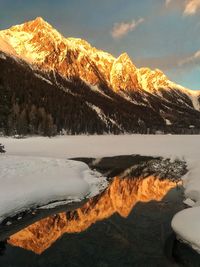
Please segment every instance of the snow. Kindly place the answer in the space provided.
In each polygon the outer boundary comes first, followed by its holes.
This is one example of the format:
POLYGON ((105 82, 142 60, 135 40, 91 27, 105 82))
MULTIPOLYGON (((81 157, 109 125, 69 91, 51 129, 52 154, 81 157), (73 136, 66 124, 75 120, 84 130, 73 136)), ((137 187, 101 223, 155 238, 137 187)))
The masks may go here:
MULTIPOLYGON (((172 226, 173 230, 177 233, 178 237, 186 243, 190 244, 192 247, 200 253, 200 165, 200 159, 193 161, 189 160, 189 171, 183 178, 183 184, 185 188, 185 194, 186 200, 183 202, 190 207, 180 212, 175 215, 172 221, 172 226)), ((194 146, 194 150, 196 149, 194 146)))
POLYGON ((105 125, 108 125, 109 122, 117 127, 121 130, 122 130, 122 127, 115 121, 111 118, 105 115, 105 113, 98 107, 93 104, 92 104, 88 102, 85 103, 91 108, 91 109, 95 111, 98 116, 102 121, 105 125))
POLYGON ((39 74, 36 73, 35 76, 50 84, 52 85, 52 82, 49 80, 45 78, 39 74))
POLYGON ((195 205, 195 202, 189 198, 188 198, 183 201, 184 205, 185 203, 186 205, 191 207, 195 205))
POLYGON ((199 92, 195 92, 194 90, 194 92, 190 90, 189 93, 190 91, 189 95, 195 109, 199 111, 200 111, 200 101, 198 99, 200 95, 199 92))
POLYGON ((0 54, 0 58, 4 60, 6 60, 7 59, 5 55, 4 54, 0 54))
POLYGON ((200 101, 198 100, 200 96, 200 92, 197 90, 198 91, 192 90, 191 90, 180 85, 176 84, 175 83, 170 81, 169 86, 171 88, 177 89, 177 90, 186 94, 191 99, 194 109, 197 109, 195 110, 200 111, 200 101))
POLYGON ((57 44, 62 40, 62 36, 55 30, 51 27, 51 25, 46 22, 41 18, 36 18, 36 20, 26 23, 19 25, 14 26, 9 29, 0 31, 0 38, 5 39, 16 53, 29 62, 38 62, 42 63, 47 55, 48 55, 48 51, 39 51, 41 50, 37 48, 41 46, 41 42, 42 44, 43 40, 40 40, 39 45, 37 46, 34 40, 34 39, 36 32, 44 33, 55 43, 55 47, 57 47, 57 44), (30 25, 30 24, 36 23, 37 21, 37 25, 35 24, 35 31, 32 31, 32 32, 24 30, 24 26, 30 25))
POLYGON ((0 137, 0 143, 4 144, 8 155, 34 156, 47 157, 61 158, 84 157, 99 157, 120 155, 137 154, 155 156, 160 156, 172 158, 189 159, 200 159, 200 135, 194 135, 191 136, 187 135, 100 135, 102 136, 94 135, 91 136, 87 135, 80 135, 78 136, 59 136, 50 138, 44 137, 30 137, 22 139, 17 139, 8 137, 0 137))
POLYGON ((169 119, 165 119, 166 125, 171 125, 172 124, 170 120, 169 119))
POLYGON ((91 90, 100 94, 107 98, 111 99, 111 97, 107 95, 101 90, 100 89, 97 85, 92 85, 89 83, 84 79, 83 78, 84 82, 88 85, 88 88, 89 86, 91 90))
POLYGON ((7 217, 16 214, 25 210, 39 206, 43 208, 52 208, 62 204, 62 205, 73 201, 79 201, 86 197, 90 197, 96 195, 107 186, 106 179, 99 174, 90 170, 86 164, 70 160, 50 158, 13 156, 1 155, 0 158, 0 185, 1 183, 0 192, 0 222, 7 217))
MULTIPOLYGON (((172 220, 172 226, 178 237, 187 242, 194 248, 200 250, 200 224, 199 226, 200 216, 200 148, 199 135, 121 135, 116 136, 112 135, 92 136, 82 135, 80 136, 62 136, 50 138, 42 137, 31 137, 23 139, 19 139, 0 137, 0 143, 4 144, 7 152, 8 158, 12 156, 19 156, 28 161, 29 158, 40 157, 50 158, 51 164, 56 158, 64 159, 76 157, 92 157, 96 158, 100 161, 102 157, 109 156, 120 155, 137 154, 153 156, 161 156, 165 158, 170 158, 172 162, 174 159, 186 160, 189 172, 183 178, 183 184, 185 188, 185 194, 186 200, 184 201, 186 205, 193 206, 192 208, 188 208, 178 213, 172 220)), ((95 173, 90 175, 85 175, 83 180, 90 186, 89 192, 94 192, 98 193, 99 183, 101 189, 103 186, 103 180, 99 179, 95 173)), ((0 169, 5 169, 5 164, 1 162, 0 169)), ((76 167, 88 170, 86 166, 82 166, 76 167)), ((87 193, 83 190, 82 196, 87 193)), ((83 172, 78 171, 79 175, 83 172)), ((70 174, 65 177, 70 177, 70 174)), ((74 166, 72 161, 72 166, 74 166)), ((67 167, 67 172, 69 171, 67 167)))
POLYGON ((7 39, 5 39, 0 36, 0 51, 4 51, 4 52, 12 55, 16 55, 15 51, 14 50, 10 44, 5 40, 7 39))
POLYGON ((90 102, 86 102, 89 107, 96 112, 99 118, 106 124, 107 124, 107 120, 105 115, 101 109, 93 104, 89 103, 90 102))
POLYGON ((177 237, 189 245, 198 252, 200 253, 200 208, 198 207, 194 207, 192 208, 188 208, 176 214, 172 221, 172 226, 173 230, 177 233, 177 237))

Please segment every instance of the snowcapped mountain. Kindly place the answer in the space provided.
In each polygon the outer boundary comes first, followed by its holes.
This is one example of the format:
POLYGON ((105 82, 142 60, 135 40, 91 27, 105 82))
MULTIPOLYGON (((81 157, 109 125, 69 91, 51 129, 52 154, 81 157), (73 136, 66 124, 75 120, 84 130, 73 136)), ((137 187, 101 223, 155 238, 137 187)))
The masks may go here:
POLYGON ((76 128, 76 124, 72 127, 61 119, 51 107, 51 99, 44 103, 29 96, 26 100, 38 109, 42 107, 46 113, 38 117, 48 116, 49 120, 59 130, 63 128, 70 132, 76 133, 85 132, 99 133, 106 132, 143 132, 161 130, 172 132, 183 132, 187 129, 200 130, 200 92, 187 89, 170 81, 160 69, 152 70, 148 68, 137 68, 126 53, 121 54, 117 59, 110 54, 95 48, 85 41, 77 38, 66 38, 41 18, 36 18, 35 20, 0 31, 0 66, 2 70, 0 74, 0 85, 7 91, 9 86, 11 100, 10 109, 18 111, 16 116, 20 117, 23 112, 27 122, 27 132, 30 133, 30 110, 26 102, 22 103, 20 97, 14 100, 13 95, 17 96, 16 90, 17 74, 21 77, 20 86, 30 91, 39 90, 37 83, 44 83, 46 99, 51 87, 57 87, 56 91, 64 93, 62 98, 66 100, 62 112, 62 117, 71 117, 70 122, 75 114, 82 114, 82 126, 76 128), (69 96, 84 101, 69 114, 65 106, 69 104, 69 96), (92 125, 93 130, 88 130, 87 123, 88 109, 96 118, 96 122, 99 121, 99 126, 92 125), (28 78, 34 81, 35 85, 28 83, 25 79, 25 75, 32 76, 28 78), (41 102, 38 106, 37 101, 41 102))
POLYGON ((20 25, 14 26, 7 30, 1 31, 0 34, 1 38, 3 39, 11 45, 19 57, 31 63, 36 64, 42 68, 47 69, 54 69, 64 76, 71 77, 76 75, 85 80, 93 84, 98 83, 98 78, 96 74, 96 70, 92 64, 96 65, 101 73, 105 75, 107 80, 109 77, 109 72, 113 63, 114 59, 111 55, 102 51, 96 49, 85 41, 77 38, 65 38, 50 25, 41 18, 36 18, 35 20, 20 25))

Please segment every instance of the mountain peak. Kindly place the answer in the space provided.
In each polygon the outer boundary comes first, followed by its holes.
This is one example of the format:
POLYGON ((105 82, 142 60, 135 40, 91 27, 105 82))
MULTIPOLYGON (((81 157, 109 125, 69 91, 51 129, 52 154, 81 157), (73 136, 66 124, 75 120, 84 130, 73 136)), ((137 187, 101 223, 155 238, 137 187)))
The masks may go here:
POLYGON ((37 31, 38 30, 46 29, 50 30, 48 29, 53 29, 53 27, 41 17, 38 17, 34 19, 34 20, 26 22, 25 23, 21 25, 24 31, 33 32, 37 31))
POLYGON ((117 58, 126 59, 130 60, 130 58, 128 54, 126 53, 128 52, 124 52, 117 58))
POLYGON ((34 21, 33 19, 34 22, 41 23, 39 24, 48 23, 41 17, 36 17, 34 21))
POLYGON ((115 58, 111 55, 103 51, 97 49, 84 40, 77 38, 66 38, 63 36, 47 22, 41 17, 36 17, 35 19, 12 27, 6 30, 0 31, 0 50, 7 51, 11 54, 16 55, 30 62, 38 65, 45 69, 54 69, 64 76, 70 77, 73 76, 78 76, 93 85, 95 85, 99 82, 100 76, 111 86, 114 91, 144 90, 150 92, 154 92, 162 88, 169 88, 174 86, 162 71, 157 69, 153 70, 146 68, 137 68, 130 57, 126 52, 122 53, 118 58, 115 58))
POLYGON ((41 63, 45 61, 47 55, 51 54, 59 45, 59 44, 64 42, 64 37, 47 22, 41 17, 38 17, 33 20, 26 22, 22 24, 14 26, 6 30, 0 31, 0 36, 10 44, 18 56, 36 64, 41 63))
POLYGON ((113 64, 110 76, 111 84, 115 91, 123 90, 127 90, 133 88, 138 88, 137 78, 137 74, 136 72, 137 70, 135 66, 131 60, 127 53, 122 53, 115 61, 113 64))

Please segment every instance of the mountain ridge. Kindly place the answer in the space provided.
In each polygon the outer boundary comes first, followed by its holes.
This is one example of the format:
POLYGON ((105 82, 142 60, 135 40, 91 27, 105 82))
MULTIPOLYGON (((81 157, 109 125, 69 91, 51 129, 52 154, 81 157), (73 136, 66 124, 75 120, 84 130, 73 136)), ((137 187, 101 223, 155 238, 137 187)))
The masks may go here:
MULTIPOLYGON (((10 44, 17 55, 22 58, 36 64, 45 69, 56 69, 61 75, 68 76, 78 75, 83 79, 93 85, 98 84, 98 79, 92 68, 90 61, 95 64, 109 85, 114 91, 125 90, 134 90, 139 89, 147 91, 154 92, 160 88, 169 88, 173 87, 180 89, 184 88, 170 81, 162 71, 158 69, 152 70, 146 67, 138 68, 134 65, 127 53, 122 53, 117 59, 108 53, 91 46, 88 42, 79 38, 66 38, 56 30, 47 22, 40 17, 35 18, 37 19, 14 26, 6 30, 0 31, 0 37, 10 44)), ((200 94, 200 91, 190 91, 191 94, 200 94)))
POLYGON ((126 52, 116 58, 108 53, 97 49, 85 41, 77 38, 65 38, 50 25, 41 18, 37 19, 23 24, 14 26, 9 29, 0 31, 0 87, 0 109, 3 113, 0 117, 0 132, 11 134, 17 133, 24 134, 35 134, 50 135, 62 132, 73 134, 88 133, 92 134, 115 133, 154 133, 158 131, 169 133, 200 133, 200 92, 187 89, 170 81, 164 73, 158 69, 152 70, 148 68, 137 68, 126 52))

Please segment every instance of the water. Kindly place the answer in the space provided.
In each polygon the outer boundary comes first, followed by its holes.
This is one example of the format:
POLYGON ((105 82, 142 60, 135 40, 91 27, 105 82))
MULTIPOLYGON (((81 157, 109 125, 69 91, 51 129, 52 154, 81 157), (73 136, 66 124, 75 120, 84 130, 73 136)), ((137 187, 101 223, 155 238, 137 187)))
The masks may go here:
MULTIPOLYGON (((101 159, 77 159, 87 162, 91 168, 95 168, 110 177, 110 185, 103 193, 85 203, 80 203, 80 207, 69 211, 60 212, 49 216, 42 219, 12 235, 0 244, 1 250, 0 267, 19 266, 37 267, 91 266, 105 267, 110 266, 116 267, 143 266, 180 266, 173 260, 173 243, 166 242, 172 233, 170 223, 174 214, 183 208, 182 200, 183 196, 182 187, 177 184, 182 174, 186 172, 185 163, 179 162, 170 163, 161 159, 154 159, 150 157, 128 156, 101 159)), ((5 229, 0 231, 0 238, 9 234, 13 226, 9 230, 5 229)), ((24 226, 30 224, 26 217, 24 226)), ((180 255, 180 247, 175 251, 180 255)))

